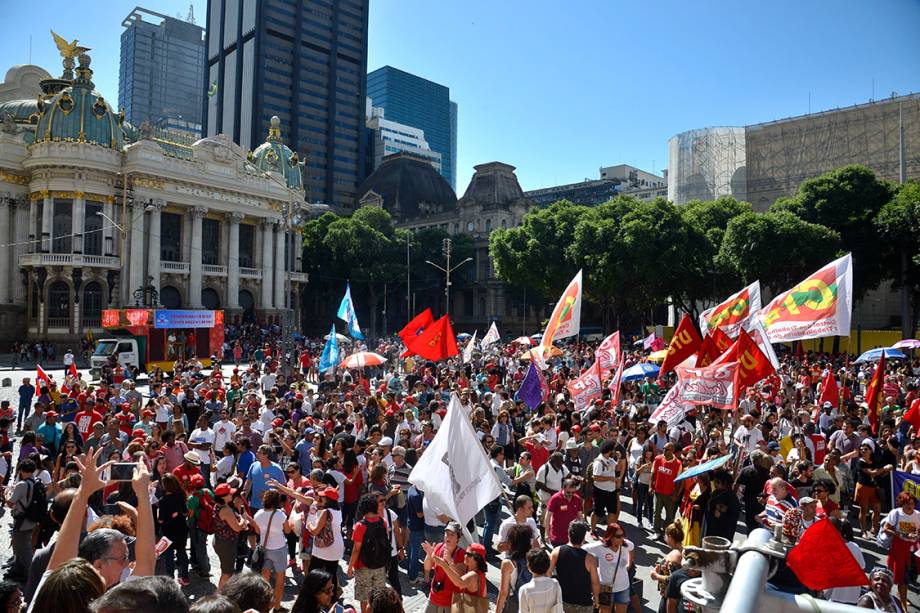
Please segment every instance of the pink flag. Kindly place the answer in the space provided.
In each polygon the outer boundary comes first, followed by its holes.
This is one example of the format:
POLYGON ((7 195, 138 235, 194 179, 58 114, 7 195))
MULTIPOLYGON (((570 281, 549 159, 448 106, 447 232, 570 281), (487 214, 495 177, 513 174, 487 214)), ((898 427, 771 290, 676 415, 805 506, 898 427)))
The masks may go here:
POLYGON ((644 338, 642 342, 643 346, 643 349, 647 350, 651 349, 654 342, 657 337, 653 331, 648 337, 644 338))
POLYGON ((599 365, 601 378, 605 379, 615 367, 617 369, 620 353, 620 336, 618 331, 606 337, 596 350, 595 355, 597 361, 599 365))
POLYGON ((580 410, 586 407, 596 398, 600 397, 603 390, 600 375, 599 364, 596 360, 593 365, 582 373, 578 378, 568 383, 567 388, 576 408, 580 410))
POLYGON ((617 369, 610 383, 609 388, 611 391, 611 410, 615 409, 619 405, 621 394, 621 381, 624 367, 622 357, 618 352, 617 361, 616 359, 617 369))

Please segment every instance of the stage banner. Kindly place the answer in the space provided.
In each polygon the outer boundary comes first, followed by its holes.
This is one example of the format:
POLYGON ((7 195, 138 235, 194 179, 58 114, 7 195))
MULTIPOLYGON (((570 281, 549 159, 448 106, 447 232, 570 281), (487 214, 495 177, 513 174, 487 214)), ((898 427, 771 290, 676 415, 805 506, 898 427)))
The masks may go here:
POLYGON ((159 329, 170 328, 212 328, 217 322, 216 311, 210 310, 156 310, 154 318, 154 327, 159 329))

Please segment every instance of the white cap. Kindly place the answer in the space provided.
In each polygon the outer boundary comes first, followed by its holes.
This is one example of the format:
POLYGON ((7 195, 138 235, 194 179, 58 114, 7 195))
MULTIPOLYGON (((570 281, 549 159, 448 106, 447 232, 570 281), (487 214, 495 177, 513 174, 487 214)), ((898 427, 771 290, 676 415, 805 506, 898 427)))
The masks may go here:
POLYGON ((393 439, 390 437, 384 437, 379 441, 379 445, 382 446, 388 447, 392 447, 394 443, 393 439))

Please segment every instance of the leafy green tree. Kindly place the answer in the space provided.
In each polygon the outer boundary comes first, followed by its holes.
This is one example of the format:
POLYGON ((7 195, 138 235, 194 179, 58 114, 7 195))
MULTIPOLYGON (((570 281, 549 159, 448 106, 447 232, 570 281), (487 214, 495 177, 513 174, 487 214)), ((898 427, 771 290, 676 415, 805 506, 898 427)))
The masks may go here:
POLYGON ((759 278, 762 284, 776 292, 783 291, 820 267, 839 256, 842 243, 838 233, 821 225, 806 222, 788 211, 757 213, 749 211, 734 218, 728 223, 716 261, 721 266, 737 274, 743 283, 748 284, 759 278))
POLYGON ((490 255, 498 277, 507 282, 530 287, 545 297, 554 297, 562 291, 577 271, 577 265, 567 257, 566 252, 574 234, 575 228, 583 217, 591 212, 591 208, 562 200, 546 208, 532 211, 525 216, 520 226, 512 228, 494 230, 490 236, 490 255))
POLYGON ((880 181, 870 169, 859 165, 848 165, 803 182, 794 197, 779 199, 771 206, 771 211, 787 211, 808 222, 822 225, 837 232, 844 250, 852 253, 854 262, 854 296, 859 300, 868 291, 876 288, 882 280, 891 276, 884 263, 884 254, 879 245, 875 220, 884 205, 890 201, 893 194, 892 186, 884 181, 880 181))
POLYGON ((705 262, 695 276, 688 280, 692 295, 702 299, 707 298, 714 302, 720 301, 740 288, 741 282, 735 273, 720 266, 716 260, 728 223, 736 217, 752 210, 750 203, 735 200, 731 197, 726 196, 707 201, 693 200, 678 208, 684 219, 703 241, 697 247, 702 251, 700 255, 705 262))
POLYGON ((879 233, 879 244, 888 247, 885 252, 885 264, 888 269, 895 272, 893 287, 901 291, 902 332, 905 338, 912 338, 915 330, 916 313, 920 306, 920 183, 912 181, 899 187, 893 199, 882 208, 875 222, 879 233))

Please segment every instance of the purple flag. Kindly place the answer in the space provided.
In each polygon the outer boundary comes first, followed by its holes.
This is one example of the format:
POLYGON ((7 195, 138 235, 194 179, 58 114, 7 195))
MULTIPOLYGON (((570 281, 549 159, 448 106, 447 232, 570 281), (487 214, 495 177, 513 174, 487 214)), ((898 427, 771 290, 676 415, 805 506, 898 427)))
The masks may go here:
POLYGON ((543 388, 540 375, 533 359, 531 363, 527 374, 521 384, 516 395, 517 399, 521 400, 532 410, 536 408, 543 400, 543 388))

